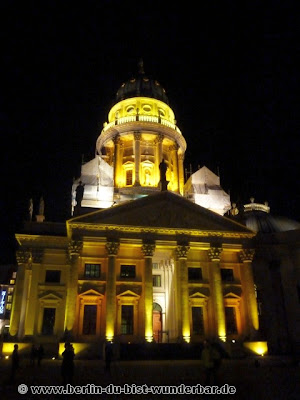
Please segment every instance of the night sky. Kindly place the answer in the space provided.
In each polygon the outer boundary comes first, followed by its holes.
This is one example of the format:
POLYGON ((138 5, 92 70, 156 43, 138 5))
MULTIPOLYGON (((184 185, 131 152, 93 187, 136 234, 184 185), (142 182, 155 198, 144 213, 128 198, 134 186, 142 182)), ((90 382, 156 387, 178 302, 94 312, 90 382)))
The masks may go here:
POLYGON ((299 221, 299 138, 299 99, 295 97, 300 80, 295 57, 299 51, 299 44, 296 38, 296 8, 293 2, 273 1, 211 1, 178 3, 166 1, 157 2, 143 1, 141 5, 135 2, 101 0, 80 2, 58 1, 5 1, 1 3, 1 132, 2 148, 1 233, 0 264, 11 262, 13 250, 13 234, 20 226, 26 214, 29 199, 33 198, 36 210, 41 195, 45 200, 45 215, 47 221, 62 221, 70 216, 70 204, 72 179, 79 176, 82 157, 87 161, 94 157, 96 142, 118 89, 122 83, 137 74, 139 58, 143 58, 146 75, 158 80, 165 89, 180 128, 187 142, 185 167, 193 169, 205 165, 215 173, 219 171, 223 190, 230 191, 231 201, 241 205, 249 202, 251 195, 258 202, 268 201, 273 215, 282 215, 299 221))

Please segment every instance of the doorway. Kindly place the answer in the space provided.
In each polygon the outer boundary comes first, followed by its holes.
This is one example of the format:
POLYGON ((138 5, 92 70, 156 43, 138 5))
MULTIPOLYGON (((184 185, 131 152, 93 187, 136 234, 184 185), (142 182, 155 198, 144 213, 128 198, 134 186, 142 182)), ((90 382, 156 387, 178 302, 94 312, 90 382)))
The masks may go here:
POLYGON ((162 341, 162 328, 163 330, 162 323, 162 310, 161 306, 157 303, 153 303, 153 338, 156 343, 161 343, 162 341))

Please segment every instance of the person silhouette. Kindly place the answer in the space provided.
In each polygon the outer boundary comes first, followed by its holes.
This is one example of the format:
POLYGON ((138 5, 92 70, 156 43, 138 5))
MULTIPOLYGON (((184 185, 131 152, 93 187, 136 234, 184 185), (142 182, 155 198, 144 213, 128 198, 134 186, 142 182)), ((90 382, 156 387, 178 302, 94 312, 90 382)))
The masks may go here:
POLYGON ((68 384, 72 384, 74 372, 74 357, 75 355, 73 346, 68 342, 66 343, 65 344, 65 349, 63 353, 62 352, 63 359, 61 367, 61 371, 63 382, 64 387, 68 384))
POLYGON ((110 367, 112 359, 113 353, 112 343, 109 340, 105 345, 105 370, 108 372, 110 372, 110 367))
POLYGON ((40 344, 37 350, 37 361, 39 367, 40 365, 44 355, 44 349, 42 345, 43 344, 40 344))
POLYGON ((10 382, 12 382, 12 384, 15 380, 15 376, 16 372, 19 368, 19 357, 18 348, 18 344, 15 344, 14 347, 14 349, 12 353, 12 358, 11 371, 10 382))

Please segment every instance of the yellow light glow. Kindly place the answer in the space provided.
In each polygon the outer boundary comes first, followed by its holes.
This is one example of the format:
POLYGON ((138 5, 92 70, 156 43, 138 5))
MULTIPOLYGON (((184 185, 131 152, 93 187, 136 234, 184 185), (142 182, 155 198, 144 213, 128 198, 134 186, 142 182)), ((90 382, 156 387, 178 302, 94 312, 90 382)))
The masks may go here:
MULTIPOLYGON (((73 345, 75 355, 77 355, 89 348, 89 344, 87 343, 72 343, 74 342, 70 343, 73 345)), ((63 355, 62 354, 65 349, 65 343, 59 343, 59 355, 63 355)))
POLYGON ((152 332, 147 332, 145 336, 145 340, 150 343, 153 341, 153 337, 152 332))
POLYGON ((187 343, 190 343, 190 336, 183 336, 183 340, 187 343))
POLYGON ((18 349, 19 353, 22 353, 23 351, 28 349, 28 352, 32 344, 30 343, 22 343, 14 342, 8 343, 4 342, 3 344, 2 351, 2 355, 5 357, 11 355, 14 349, 14 345, 17 344, 18 344, 18 349))
POLYGON ((252 352, 252 353, 263 356, 268 353, 268 347, 267 342, 259 341, 255 342, 244 342, 243 345, 246 348, 252 352))

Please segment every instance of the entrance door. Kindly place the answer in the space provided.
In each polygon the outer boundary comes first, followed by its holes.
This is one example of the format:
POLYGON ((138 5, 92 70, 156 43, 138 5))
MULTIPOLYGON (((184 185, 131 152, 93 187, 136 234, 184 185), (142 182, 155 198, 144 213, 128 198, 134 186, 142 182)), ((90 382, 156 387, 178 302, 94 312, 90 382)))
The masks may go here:
POLYGON ((155 342, 157 343, 161 343, 162 341, 162 309, 160 305, 156 303, 153 303, 153 337, 155 342))

